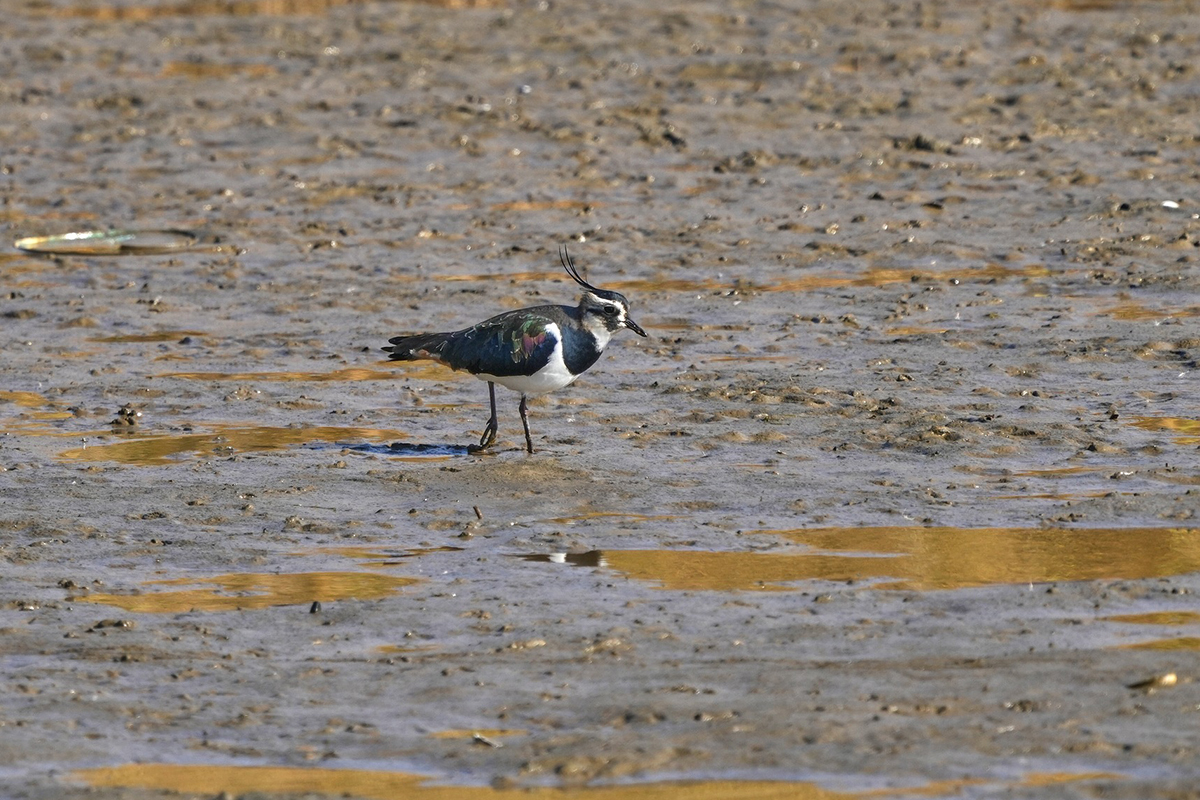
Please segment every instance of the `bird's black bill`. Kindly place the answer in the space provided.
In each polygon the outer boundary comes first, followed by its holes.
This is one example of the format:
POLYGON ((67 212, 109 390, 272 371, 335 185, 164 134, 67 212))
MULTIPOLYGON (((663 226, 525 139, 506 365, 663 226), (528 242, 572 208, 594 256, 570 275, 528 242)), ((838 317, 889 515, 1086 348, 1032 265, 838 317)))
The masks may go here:
POLYGON ((624 321, 624 326, 640 336, 644 337, 648 336, 642 328, 631 319, 627 318, 624 321))

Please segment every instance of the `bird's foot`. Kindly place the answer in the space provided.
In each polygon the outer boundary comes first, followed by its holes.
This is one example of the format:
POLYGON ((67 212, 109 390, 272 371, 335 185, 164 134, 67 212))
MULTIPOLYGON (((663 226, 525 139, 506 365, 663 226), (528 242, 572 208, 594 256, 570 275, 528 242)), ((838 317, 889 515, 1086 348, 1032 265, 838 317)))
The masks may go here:
POLYGON ((497 420, 491 419, 486 426, 482 436, 478 445, 468 445, 468 453, 474 453, 482 452, 491 446, 495 441, 498 428, 497 420))

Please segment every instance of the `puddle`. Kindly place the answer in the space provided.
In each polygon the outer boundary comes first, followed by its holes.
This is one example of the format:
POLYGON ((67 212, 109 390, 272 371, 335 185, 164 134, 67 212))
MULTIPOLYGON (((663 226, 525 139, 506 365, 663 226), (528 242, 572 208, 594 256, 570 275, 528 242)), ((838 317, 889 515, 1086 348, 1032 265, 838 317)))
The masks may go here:
POLYGON ((1200 420, 1183 418, 1163 417, 1136 417, 1131 424, 1135 427, 1152 431, 1165 431, 1174 434, 1176 443, 1186 445, 1195 445, 1200 444, 1200 420))
POLYGON ((437 645, 382 645, 375 648, 376 652, 387 654, 394 654, 403 655, 415 653, 433 652, 441 648, 437 645))
POLYGON ((71 418, 75 415, 64 408, 65 403, 57 403, 38 393, 25 391, 0 391, 0 404, 8 403, 22 409, 30 409, 18 413, 15 419, 46 421, 71 418))
POLYGON ((1153 321, 1177 318, 1200 316, 1200 306, 1193 306, 1185 308, 1167 309, 1157 309, 1148 307, 1139 303, 1127 302, 1099 311, 1100 315, 1123 321, 1153 321))
POLYGON ((1164 611, 1139 614, 1117 615, 1102 618, 1106 621, 1134 624, 1155 625, 1172 625, 1170 626, 1200 624, 1200 612, 1182 611, 1164 611))
POLYGON ((145 343, 177 341, 186 337, 205 337, 210 334, 202 331, 186 330, 160 330, 162 331, 93 337, 89 338, 89 341, 107 343, 145 343))
POLYGON ((631 578, 656 584, 663 589, 734 591, 742 590, 785 591, 793 588, 785 584, 807 580, 842 581, 900 575, 900 571, 888 569, 883 565, 895 559, 875 556, 856 558, 832 555, 653 550, 594 550, 581 553, 530 554, 517 556, 525 561, 561 564, 579 567, 611 569, 631 578))
POLYGON ((784 531, 765 531, 823 551, 893 553, 892 565, 904 567, 901 577, 904 588, 937 589, 1009 583, 1155 578, 1200 571, 1200 539, 1195 528, 1028 529, 1010 528, 879 527, 875 528, 825 528, 784 531))
POLYGON ((67 412, 34 412, 27 414, 23 414, 18 418, 4 420, 4 425, 0 432, 0 436, 15 434, 31 436, 78 440, 82 438, 109 435, 113 429, 63 430, 42 424, 46 422, 61 421, 75 416, 67 412))
POLYGON ((94 787, 141 788, 217 796, 238 796, 250 793, 314 794, 372 800, 474 800, 504 800, 522 798, 585 798, 597 800, 685 800, 848 800, 856 795, 830 791, 809 783, 754 781, 681 781, 570 788, 545 787, 504 789, 485 786, 454 786, 434 784, 432 777, 408 773, 345 769, 157 764, 131 764, 118 767, 81 770, 72 773, 72 778, 94 787))
POLYGON ((159 74, 162 78, 182 77, 201 80, 229 78, 240 75, 256 79, 268 78, 278 74, 278 69, 268 64, 244 63, 219 63, 207 61, 171 61, 164 64, 159 74))
POLYGON ((242 427, 217 425, 208 433, 129 434, 134 438, 68 450, 58 454, 62 460, 88 462, 109 461, 139 466, 161 466, 179 462, 181 456, 193 455, 208 456, 227 456, 237 453, 255 451, 276 451, 313 442, 339 442, 356 438, 389 439, 404 435, 398 431, 366 428, 321 426, 315 427, 242 427))
MULTIPOLYGON (((1138 614, 1117 615, 1101 618, 1105 621, 1142 625, 1173 626, 1200 625, 1200 612, 1188 611, 1163 611, 1138 614)), ((1147 650, 1200 650, 1200 637, 1186 636, 1167 639, 1160 639, 1118 646, 1118 649, 1147 650)))
POLYGON ((950 328, 938 327, 902 326, 888 328, 884 330, 885 335, 892 336, 909 336, 932 335, 940 335, 949 332, 950 328))
MULTIPOLYGON (((363 368, 345 368, 328 372, 177 372, 155 374, 153 378, 170 378, 219 382, 224 381, 239 381, 243 382, 266 381, 328 382, 334 381, 394 380, 403 377, 424 377, 420 370, 382 370, 363 368)), ((444 370, 438 374, 442 378, 446 374, 444 370)))
POLYGON ((395 460, 411 462, 440 461, 470 454, 469 446, 463 445, 434 444, 402 442, 395 442, 387 444, 359 444, 344 446, 345 450, 375 455, 388 456, 395 460))
POLYGON ((45 397, 37 393, 24 391, 0 391, 0 403, 11 403, 24 408, 36 408, 38 409, 52 405, 50 401, 45 397))
POLYGON ((204 585, 208 587, 127 595, 96 593, 69 598, 73 602, 84 602, 115 606, 131 612, 156 613, 183 613, 191 611, 233 611, 310 603, 314 601, 329 602, 348 599, 371 600, 386 597, 407 586, 417 583, 420 579, 361 572, 312 572, 283 574, 242 573, 200 578, 182 578, 144 582, 143 586, 177 586, 204 585))
POLYGON ((607 569, 672 590, 779 591, 798 581, 874 581, 874 589, 943 590, 993 585, 1161 577, 1200 571, 1200 540, 1197 529, 1169 528, 1097 529, 982 529, 883 527, 758 531, 786 538, 819 551, 798 553, 665 550, 595 550, 582 553, 529 554, 517 556, 528 561, 607 569))
POLYGON ((1155 640, 1135 644, 1123 645, 1118 649, 1169 651, 1187 651, 1200 650, 1200 637, 1178 637, 1180 638, 1155 640))
POLYGON ((1105 772, 1072 773, 1067 772, 1055 772, 1051 773, 1031 773, 1025 776, 1020 782, 1008 785, 1042 787, 1052 786, 1066 783, 1092 781, 1110 781, 1125 780, 1127 776, 1119 773, 1105 772))
MULTIPOLYGON (((310 794, 378 800, 516 800, 520 798, 553 798, 587 800, 845 800, 902 797, 949 797, 959 794, 964 788, 978 786, 1013 787, 1042 787, 1078 782, 1123 780, 1126 776, 1116 773, 1031 773, 1016 781, 996 781, 968 778, 935 782, 911 787, 885 788, 852 793, 829 790, 812 783, 780 781, 685 780, 600 786, 508 788, 446 785, 429 776, 401 772, 297 767, 154 764, 150 763, 78 770, 69 777, 97 788, 132 788, 217 796, 237 796, 249 794, 310 794)), ((499 745, 491 739, 526 733, 518 730, 464 731, 430 733, 433 738, 476 739, 481 744, 499 745)))
POLYGON ((1101 472, 1107 470, 1111 472, 1116 471, 1109 467, 1083 466, 1049 468, 1015 471, 1010 474, 1015 476, 1043 478, 1054 478, 1101 472))
MULTIPOLYGON (((71 418, 75 415, 71 411, 65 410, 62 406, 37 393, 22 391, 0 391, 0 404, 10 403, 22 409, 31 409, 17 414, 15 420, 31 420, 41 422, 62 420, 71 418)), ((25 432, 35 432, 42 426, 29 426, 20 422, 14 423, 10 420, 6 420, 6 430, 10 432, 21 430, 25 432)))

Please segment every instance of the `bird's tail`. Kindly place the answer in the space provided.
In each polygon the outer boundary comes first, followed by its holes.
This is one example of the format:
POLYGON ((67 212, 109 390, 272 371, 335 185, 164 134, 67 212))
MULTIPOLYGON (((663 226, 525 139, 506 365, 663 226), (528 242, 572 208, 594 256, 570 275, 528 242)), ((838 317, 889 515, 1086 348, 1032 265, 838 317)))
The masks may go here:
POLYGON ((442 360, 442 354, 451 334, 443 333, 433 333, 404 336, 400 336, 389 339, 390 346, 386 346, 381 349, 390 354, 390 360, 403 361, 409 361, 424 359, 442 360))

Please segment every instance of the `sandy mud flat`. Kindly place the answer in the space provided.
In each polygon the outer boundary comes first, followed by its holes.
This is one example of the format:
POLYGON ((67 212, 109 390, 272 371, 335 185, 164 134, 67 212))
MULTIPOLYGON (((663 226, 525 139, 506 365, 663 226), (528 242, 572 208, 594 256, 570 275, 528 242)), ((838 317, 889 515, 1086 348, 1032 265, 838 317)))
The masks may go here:
POLYGON ((22 0, 4 5, 0 76, 0 796, 17 798, 266 797, 969 797, 1194 798, 1200 783, 1200 390, 1200 7, 1172 2, 685 3, 362 3, 331 0, 22 0), (457 328, 507 309, 577 297, 556 259, 563 243, 594 283, 624 292, 650 339, 623 334, 583 379, 529 407, 536 455, 526 455, 514 395, 502 391, 498 448, 470 456, 487 416, 485 384, 431 364, 388 364, 379 349, 394 334, 457 328))

